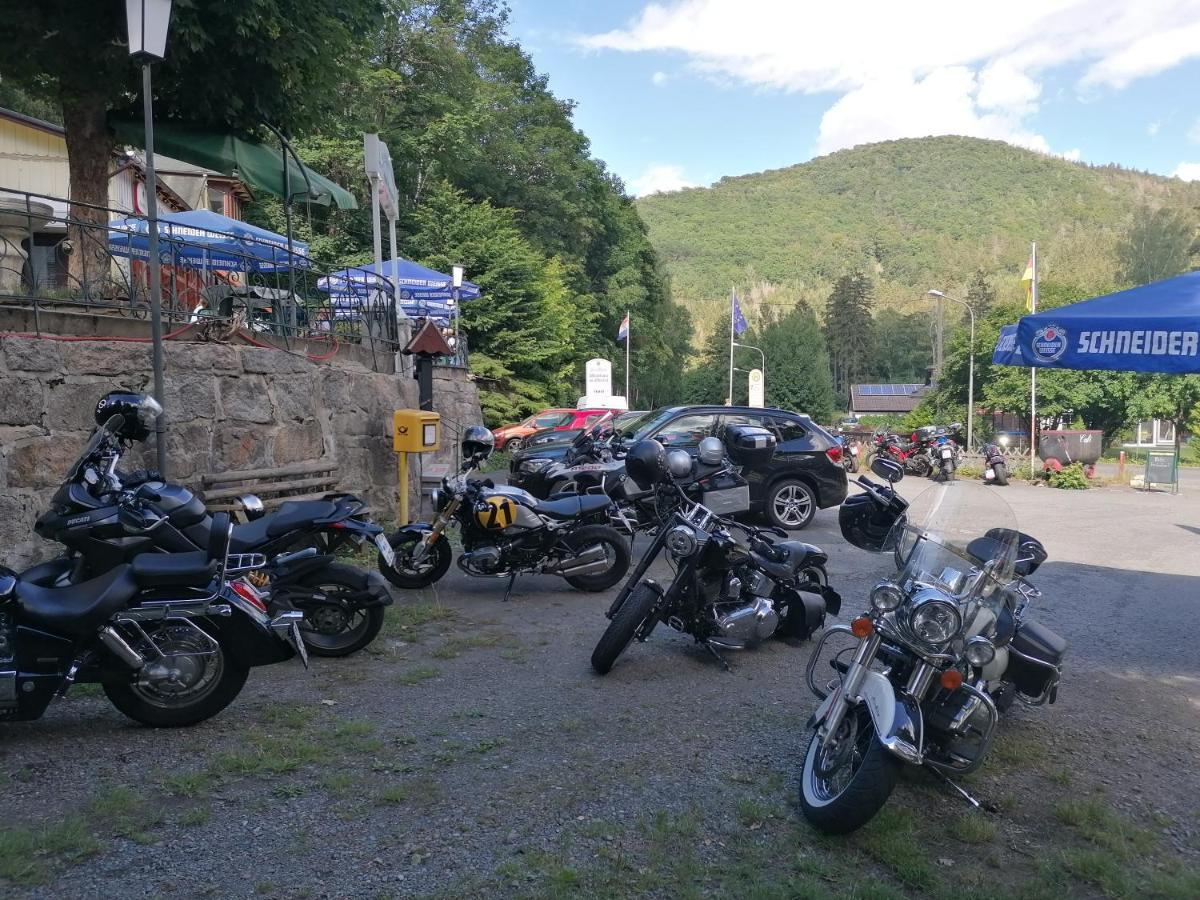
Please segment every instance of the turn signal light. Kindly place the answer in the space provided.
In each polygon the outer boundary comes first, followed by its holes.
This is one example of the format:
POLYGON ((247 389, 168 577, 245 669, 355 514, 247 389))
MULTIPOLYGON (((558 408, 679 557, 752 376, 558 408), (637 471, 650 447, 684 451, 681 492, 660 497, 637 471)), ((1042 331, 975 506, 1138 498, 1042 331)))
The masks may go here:
POLYGON ((963 683, 963 677, 960 671, 956 669, 949 669, 941 674, 940 679, 940 683, 943 688, 950 691, 954 691, 961 687, 963 683))
POLYGON ((853 636, 860 638, 865 638, 871 636, 875 630, 873 623, 870 618, 864 616, 855 619, 851 622, 850 626, 853 636))

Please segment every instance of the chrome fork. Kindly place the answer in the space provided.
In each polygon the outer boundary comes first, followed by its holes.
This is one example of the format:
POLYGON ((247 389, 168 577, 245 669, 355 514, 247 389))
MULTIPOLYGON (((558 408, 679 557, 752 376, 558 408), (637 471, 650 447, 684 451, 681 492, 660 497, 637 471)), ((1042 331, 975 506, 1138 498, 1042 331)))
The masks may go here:
POLYGON ((862 639, 848 667, 838 691, 838 695, 819 729, 821 750, 827 750, 834 736, 838 731, 848 709, 859 699, 858 694, 870 665, 877 653, 882 641, 879 631, 875 631, 869 636, 862 639))

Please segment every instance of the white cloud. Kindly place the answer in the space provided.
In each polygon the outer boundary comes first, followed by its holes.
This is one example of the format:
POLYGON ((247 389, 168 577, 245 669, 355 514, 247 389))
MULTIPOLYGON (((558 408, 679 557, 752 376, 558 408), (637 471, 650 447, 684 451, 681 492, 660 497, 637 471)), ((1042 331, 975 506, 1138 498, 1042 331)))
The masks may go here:
POLYGON ((667 82, 668 78, 667 74, 662 71, 656 71, 652 74, 651 79, 652 83, 656 86, 661 86, 667 82))
POLYGON ((1200 163, 1192 162, 1194 163, 1181 162, 1171 174, 1173 176, 1185 181, 1195 181, 1200 180, 1200 163))
POLYGON ((1078 148, 1072 148, 1059 154, 1062 158, 1071 161, 1079 161, 1081 158, 1081 150, 1078 148))
POLYGON ((1161 122, 1155 121, 1147 124, 1147 134, 1151 137, 1157 136, 1161 126, 1161 122))
POLYGON ((648 167, 643 174, 629 183, 628 188, 634 196, 645 196, 650 194, 671 192, 698 186, 684 177, 682 167, 674 164, 661 164, 648 167))
POLYGON ((579 39, 588 49, 633 52, 652 51, 682 54, 693 69, 717 80, 738 82, 760 89, 839 95, 821 122, 818 144, 821 153, 870 140, 952 133, 997 138, 1046 151, 1047 142, 1024 123, 1037 110, 1045 72, 1067 65, 1087 67, 1078 89, 1122 88, 1135 79, 1160 72, 1200 54, 1200 0, 1012 0, 1004 4, 963 3, 959 0, 926 0, 920 3, 849 0, 834 4, 801 3, 794 0, 663 0, 648 3, 626 27, 579 39))

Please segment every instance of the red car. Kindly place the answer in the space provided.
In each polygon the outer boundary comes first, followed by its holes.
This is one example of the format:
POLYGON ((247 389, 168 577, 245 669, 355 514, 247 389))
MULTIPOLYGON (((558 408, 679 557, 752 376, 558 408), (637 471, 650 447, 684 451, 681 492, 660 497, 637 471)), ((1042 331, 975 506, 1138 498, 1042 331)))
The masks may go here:
POLYGON ((616 414, 620 411, 602 409, 546 409, 519 423, 492 429, 497 451, 506 449, 515 452, 523 446, 524 439, 536 431, 552 428, 558 430, 582 429, 592 425, 602 416, 608 414, 616 414))

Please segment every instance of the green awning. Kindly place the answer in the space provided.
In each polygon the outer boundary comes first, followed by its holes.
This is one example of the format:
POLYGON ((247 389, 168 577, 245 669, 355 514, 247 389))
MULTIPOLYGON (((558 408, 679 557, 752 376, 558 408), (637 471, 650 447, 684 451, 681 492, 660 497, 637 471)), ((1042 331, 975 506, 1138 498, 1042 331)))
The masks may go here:
MULTIPOLYGON (((232 176, 236 176, 247 185, 281 198, 285 197, 284 157, 280 149, 229 135, 193 129, 168 123, 155 123, 154 140, 156 153, 232 176)), ((289 153, 287 161, 292 199, 327 205, 333 204, 340 209, 355 209, 358 205, 353 194, 306 166, 297 164, 289 153)), ((144 128, 141 122, 114 120, 109 123, 121 141, 132 146, 144 147, 144 128)))

